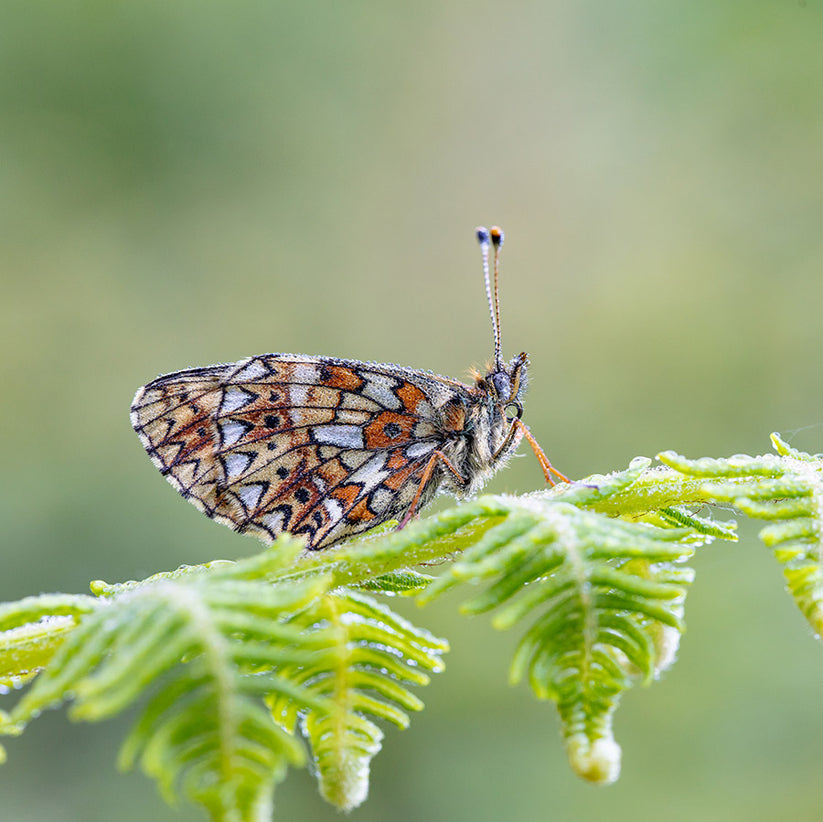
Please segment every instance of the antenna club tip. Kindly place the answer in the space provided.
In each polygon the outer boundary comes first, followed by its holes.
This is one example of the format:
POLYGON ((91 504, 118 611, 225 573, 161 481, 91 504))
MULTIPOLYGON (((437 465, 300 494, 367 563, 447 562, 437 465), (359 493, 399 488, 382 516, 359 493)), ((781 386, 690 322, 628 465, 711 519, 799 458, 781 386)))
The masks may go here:
POLYGON ((489 230, 482 226, 475 227, 475 234, 479 243, 482 245, 488 245, 490 241, 490 235, 489 230))
POLYGON ((489 232, 492 244, 497 248, 502 247, 504 240, 504 233, 502 229, 498 226, 493 226, 489 232))

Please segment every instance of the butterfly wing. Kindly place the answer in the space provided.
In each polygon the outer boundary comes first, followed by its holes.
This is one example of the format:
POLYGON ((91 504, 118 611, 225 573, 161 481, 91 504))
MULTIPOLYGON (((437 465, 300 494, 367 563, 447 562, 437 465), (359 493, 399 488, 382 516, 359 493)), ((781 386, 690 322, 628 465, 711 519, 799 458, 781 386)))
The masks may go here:
MULTIPOLYGON (((273 354, 250 358, 237 363, 185 370, 157 378, 136 393, 130 418, 150 457, 179 493, 211 517, 238 531, 253 533, 268 541, 284 531, 305 535, 310 548, 319 549, 405 513, 411 505, 427 463, 449 434, 440 423, 437 410, 469 387, 458 382, 394 366, 316 357, 273 354)), ((434 481, 426 486, 426 497, 435 491, 434 481)))

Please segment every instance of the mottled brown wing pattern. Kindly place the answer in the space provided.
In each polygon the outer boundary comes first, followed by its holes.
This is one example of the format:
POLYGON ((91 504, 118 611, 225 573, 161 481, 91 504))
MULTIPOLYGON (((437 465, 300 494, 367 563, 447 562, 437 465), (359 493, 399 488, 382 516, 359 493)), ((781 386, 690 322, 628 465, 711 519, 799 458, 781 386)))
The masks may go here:
MULTIPOLYGON (((132 406, 132 423, 156 466, 182 495, 209 516, 238 531, 252 533, 270 541, 284 530, 305 536, 311 549, 321 548, 404 514, 412 504, 426 466, 448 436, 436 411, 458 395, 473 390, 459 382, 408 369, 328 358, 273 354, 250 358, 233 364, 186 370, 160 377, 139 390, 132 406)), ((434 493, 437 483, 427 483, 425 498, 434 493)))

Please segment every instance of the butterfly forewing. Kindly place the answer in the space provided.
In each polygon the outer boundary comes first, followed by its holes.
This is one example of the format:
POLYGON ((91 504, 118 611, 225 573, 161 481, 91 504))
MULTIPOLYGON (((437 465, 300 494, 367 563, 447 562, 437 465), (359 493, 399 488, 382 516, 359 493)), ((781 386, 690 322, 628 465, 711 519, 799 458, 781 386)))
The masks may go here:
POLYGON ((473 390, 459 382, 400 367, 316 357, 271 354, 224 365, 182 371, 161 377, 139 390, 132 405, 132 423, 153 461, 180 493, 208 515, 239 531, 250 532, 269 540, 285 530, 306 536, 310 548, 319 548, 368 529, 388 519, 401 517, 412 504, 426 465, 448 437, 437 411, 459 394, 469 396, 473 390))
POLYGON ((238 531, 252 533, 270 542, 284 530, 305 536, 309 549, 320 549, 396 517, 403 526, 439 489, 464 497, 475 493, 511 456, 524 436, 533 448, 547 480, 567 478, 555 470, 521 419, 528 363, 525 352, 506 363, 501 354, 497 282, 502 230, 476 228, 493 327, 494 355, 485 375, 477 373, 473 387, 435 374, 394 365, 285 354, 260 355, 234 363, 179 371, 158 378, 137 391, 131 410, 132 423, 154 463, 180 493, 209 516, 238 531), (490 247, 494 247, 494 281, 490 275, 490 247))

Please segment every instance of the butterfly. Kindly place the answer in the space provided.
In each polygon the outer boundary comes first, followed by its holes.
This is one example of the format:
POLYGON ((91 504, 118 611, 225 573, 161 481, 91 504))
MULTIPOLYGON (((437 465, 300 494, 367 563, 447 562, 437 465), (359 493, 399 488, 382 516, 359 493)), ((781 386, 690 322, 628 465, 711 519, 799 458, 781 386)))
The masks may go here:
POLYGON ((567 481, 552 465, 522 420, 528 363, 525 352, 504 363, 501 352, 498 289, 499 257, 504 237, 499 227, 477 229, 494 339, 494 356, 485 374, 475 373, 473 386, 429 372, 392 365, 316 356, 265 354, 230 363, 182 370, 159 377, 138 390, 131 407, 131 423, 156 467, 184 498, 210 517, 239 532, 253 534, 269 543, 284 531, 304 537, 308 550, 322 549, 393 519, 402 527, 440 490, 461 498, 475 494, 510 457, 524 437, 532 446, 549 484, 554 476, 567 481), (494 247, 494 284, 490 283, 489 248, 494 247))

